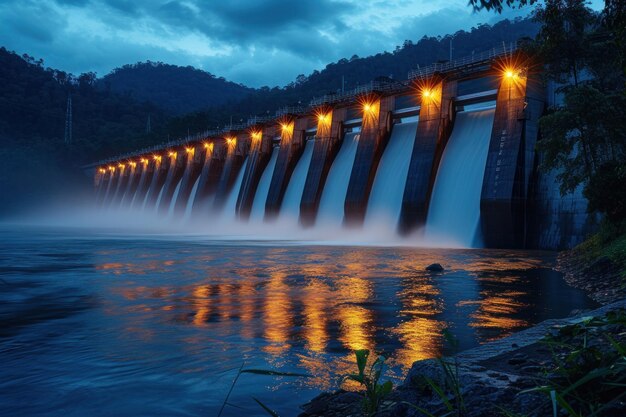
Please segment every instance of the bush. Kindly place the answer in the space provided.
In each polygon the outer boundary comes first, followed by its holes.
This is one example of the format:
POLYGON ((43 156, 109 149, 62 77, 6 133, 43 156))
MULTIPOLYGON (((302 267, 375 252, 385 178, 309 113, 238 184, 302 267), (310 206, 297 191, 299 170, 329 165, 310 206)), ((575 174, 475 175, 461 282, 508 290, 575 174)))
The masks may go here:
POLYGON ((584 190, 584 194, 589 202, 588 211, 597 211, 606 215, 607 220, 614 224, 617 224, 626 218, 626 167, 613 160, 602 165, 590 179, 584 190))

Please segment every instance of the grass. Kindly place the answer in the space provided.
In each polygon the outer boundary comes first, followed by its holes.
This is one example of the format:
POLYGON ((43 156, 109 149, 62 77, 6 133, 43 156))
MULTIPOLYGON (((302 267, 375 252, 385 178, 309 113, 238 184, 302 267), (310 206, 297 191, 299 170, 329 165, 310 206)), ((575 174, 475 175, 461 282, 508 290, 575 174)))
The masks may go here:
MULTIPOLYGON (((237 405, 229 402, 229 399, 239 378, 243 374, 251 374, 271 376, 300 377, 310 377, 310 375, 302 373, 284 372, 262 369, 254 369, 252 368, 244 369, 245 361, 244 361, 239 368, 237 373, 224 400, 217 416, 217 417, 221 416, 226 406, 232 406, 230 407, 241 408, 237 405)), ((278 413, 255 397, 251 398, 269 415, 273 417, 279 417, 278 413)))
POLYGON ((626 344, 616 338, 626 329, 626 311, 619 310, 602 317, 589 317, 577 324, 563 327, 556 336, 548 336, 544 341, 552 349, 554 366, 545 379, 545 383, 531 390, 542 392, 550 397, 555 415, 558 409, 566 410, 567 415, 574 417, 600 417, 610 408, 617 407, 626 395, 626 344))
POLYGON ((619 270, 619 274, 623 280, 626 280, 626 223, 619 225, 615 225, 604 223, 598 232, 576 247, 572 251, 575 256, 590 264, 603 257, 608 258, 619 270))
POLYGON ((365 388, 364 399, 364 411, 367 416, 372 416, 377 413, 383 397, 391 392, 393 385, 391 381, 380 383, 380 378, 384 375, 385 367, 385 357, 379 356, 372 364, 368 371, 366 368, 370 351, 365 349, 355 351, 358 373, 346 375, 343 380, 351 380, 360 384, 365 388))

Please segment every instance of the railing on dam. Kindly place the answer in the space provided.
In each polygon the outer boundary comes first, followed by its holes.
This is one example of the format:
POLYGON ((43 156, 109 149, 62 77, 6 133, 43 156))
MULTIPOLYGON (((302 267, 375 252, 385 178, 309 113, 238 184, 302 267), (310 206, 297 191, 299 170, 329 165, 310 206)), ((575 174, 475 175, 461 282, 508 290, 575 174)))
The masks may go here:
POLYGON ((344 101, 351 101, 355 98, 361 95, 378 92, 381 93, 391 93, 403 90, 408 86, 406 82, 390 80, 384 81, 374 80, 366 84, 360 85, 353 89, 343 92, 328 94, 318 97, 312 99, 309 104, 310 107, 316 107, 321 105, 338 103, 344 101))
POLYGON ((431 76, 437 72, 446 72, 474 65, 495 59, 508 54, 511 54, 517 50, 517 46, 513 44, 509 45, 504 44, 499 47, 495 47, 491 49, 477 54, 473 54, 456 60, 439 63, 435 63, 425 67, 412 70, 408 72, 408 79, 413 80, 421 78, 425 78, 431 76))

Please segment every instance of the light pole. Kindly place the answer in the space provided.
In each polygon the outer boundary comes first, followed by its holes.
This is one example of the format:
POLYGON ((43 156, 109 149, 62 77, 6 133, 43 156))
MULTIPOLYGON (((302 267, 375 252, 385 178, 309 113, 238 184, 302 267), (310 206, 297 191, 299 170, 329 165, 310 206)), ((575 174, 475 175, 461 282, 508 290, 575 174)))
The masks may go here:
POLYGON ((449 52, 449 61, 452 62, 452 58, 453 44, 453 40, 456 35, 456 33, 451 35, 450 34, 449 52))

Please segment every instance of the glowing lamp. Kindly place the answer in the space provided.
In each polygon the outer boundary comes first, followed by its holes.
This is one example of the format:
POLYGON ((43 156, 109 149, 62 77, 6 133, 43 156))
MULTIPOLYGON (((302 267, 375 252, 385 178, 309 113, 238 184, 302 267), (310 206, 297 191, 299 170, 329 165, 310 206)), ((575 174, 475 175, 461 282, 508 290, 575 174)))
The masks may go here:
POLYGON ((123 168, 125 167, 125 165, 121 163, 120 164, 119 162, 118 167, 123 168))
POLYGON ((513 68, 506 68, 504 72, 504 76, 508 79, 512 79, 517 78, 517 71, 513 68))
POLYGON ((100 168, 99 171, 102 175, 103 174, 107 171, 103 168, 100 168))
POLYGON ((148 163, 148 160, 144 158, 142 158, 141 157, 140 162, 144 164, 144 165, 148 163))
POLYGON ((129 165, 134 168, 135 168, 137 164, 135 163, 137 162, 129 162, 129 165))
POLYGON ((432 94, 430 90, 426 89, 424 91, 423 89, 422 96, 425 98, 429 98, 431 95, 432 94))
POLYGON ((234 145, 236 142, 236 138, 234 137, 226 137, 226 141, 228 145, 234 145))
POLYGON ((367 103, 363 105, 363 110, 366 112, 370 112, 371 110, 371 105, 368 103, 367 103))
POLYGON ((157 155, 154 155, 153 158, 155 161, 159 161, 161 160, 161 156, 157 155))
POLYGON ((108 169, 110 169, 108 170, 112 172, 115 171, 115 167, 113 166, 109 166, 108 169))
POLYGON ((259 131, 255 131, 254 133, 253 131, 251 135, 253 140, 257 141, 261 139, 262 133, 259 131))
POLYGON ((190 154, 194 152, 194 148, 190 147, 186 147, 185 150, 185 151, 190 154))
POLYGON ((320 122, 324 122, 326 118, 326 115, 324 114, 320 114, 318 115, 318 119, 320 122))
POLYGON ((173 157, 174 157, 178 154, 177 153, 173 151, 169 151, 171 152, 168 152, 168 156, 173 157))

